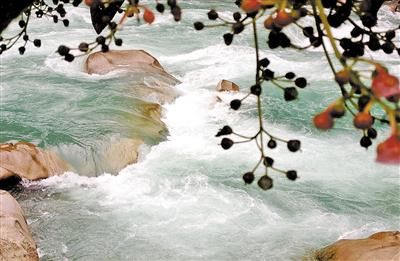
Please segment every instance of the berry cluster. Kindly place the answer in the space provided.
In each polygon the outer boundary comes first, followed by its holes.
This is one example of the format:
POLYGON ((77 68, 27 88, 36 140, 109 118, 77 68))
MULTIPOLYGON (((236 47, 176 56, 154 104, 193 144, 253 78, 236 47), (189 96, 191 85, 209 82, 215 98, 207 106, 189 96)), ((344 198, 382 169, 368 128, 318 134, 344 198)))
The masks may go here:
MULTIPOLYGON (((22 38, 23 44, 17 48, 21 55, 25 54, 27 42, 31 42, 35 47, 41 47, 42 44, 40 39, 30 39, 28 32, 28 26, 32 13, 38 18, 42 18, 44 17, 49 18, 55 23, 62 22, 65 27, 69 27, 69 20, 65 18, 66 12, 64 4, 71 2, 68 0, 52 0, 53 6, 48 5, 44 0, 40 0, 34 1, 21 13, 21 18, 18 22, 18 25, 21 29, 19 33, 11 37, 6 37, 0 36, 0 54, 12 48, 22 38)), ((79 1, 73 1, 73 5, 77 6, 79 1)))
MULTIPOLYGON (((90 6, 93 26, 97 33, 100 34, 108 26, 108 34, 105 36, 100 35, 93 41, 88 43, 86 42, 81 42, 77 48, 71 48, 61 45, 58 50, 59 54, 64 57, 67 62, 72 62, 76 56, 81 56, 90 53, 99 46, 102 52, 108 52, 110 49, 110 45, 113 41, 116 46, 121 46, 124 41, 116 36, 117 31, 121 29, 127 18, 135 17, 139 22, 142 18, 143 21, 149 24, 153 23, 155 19, 155 16, 153 12, 148 6, 140 4, 138 0, 129 0, 126 6, 122 6, 125 0, 105 1, 96 1, 88 0, 84 2, 90 6), (114 22, 113 19, 117 12, 123 15, 118 22, 114 22), (76 50, 82 52, 79 54, 72 54, 70 51, 76 50)), ((167 3, 173 16, 175 21, 180 21, 181 17, 181 9, 175 0, 168 0, 167 3)), ((165 13, 165 5, 157 1, 155 9, 160 13, 165 13)))
POLYGON ((207 14, 209 20, 214 21, 214 23, 207 25, 200 21, 193 23, 196 30, 218 26, 230 27, 230 32, 223 35, 223 39, 226 45, 231 45, 235 36, 241 33, 248 27, 252 27, 253 31, 253 39, 255 44, 256 60, 256 81, 249 89, 249 93, 241 99, 235 99, 230 102, 231 109, 235 110, 239 110, 244 100, 253 95, 257 97, 257 105, 259 121, 258 131, 255 135, 248 137, 234 132, 230 126, 225 126, 218 132, 216 136, 233 135, 243 140, 235 141, 225 136, 221 141, 222 148, 226 150, 231 148, 234 144, 243 143, 254 141, 261 154, 260 158, 253 170, 244 174, 243 179, 246 184, 251 184, 255 178, 255 172, 263 162, 265 172, 258 180, 258 186, 263 189, 267 190, 273 187, 273 180, 269 175, 270 170, 285 174, 288 179, 293 180, 297 179, 297 171, 293 170, 286 171, 275 167, 274 163, 274 159, 267 155, 267 150, 276 148, 279 142, 285 143, 289 151, 296 152, 300 150, 301 144, 300 140, 286 140, 275 136, 266 131, 264 119, 262 117, 262 106, 261 104, 263 85, 271 85, 277 87, 283 91, 283 98, 288 102, 295 100, 298 96, 298 92, 297 88, 305 88, 307 85, 307 80, 303 77, 296 77, 295 73, 289 72, 283 75, 277 75, 274 71, 269 68, 270 62, 269 58, 259 58, 259 41, 257 33, 256 21, 262 17, 266 9, 273 10, 264 23, 264 27, 270 30, 269 38, 267 42, 271 49, 279 47, 291 47, 290 39, 281 31, 284 27, 296 21, 300 18, 305 16, 308 12, 301 5, 291 13, 273 8, 274 6, 267 6, 257 5, 258 2, 242 1, 238 1, 235 3, 243 9, 245 13, 237 12, 233 13, 232 20, 222 19, 216 10, 212 9, 207 14), (268 141, 264 140, 268 137, 268 141))
MULTIPOLYGON (((11 48, 22 38, 24 44, 18 48, 21 55, 25 53, 27 42, 31 42, 37 47, 41 47, 41 39, 36 39, 30 40, 27 30, 31 14, 34 12, 35 16, 39 18, 46 17, 55 23, 61 22, 65 27, 69 27, 69 20, 65 18, 67 13, 64 5, 69 4, 75 7, 79 6, 83 2, 90 8, 92 23, 95 30, 99 35, 107 26, 109 32, 104 36, 98 36, 94 41, 88 42, 82 42, 75 48, 60 45, 57 51, 67 62, 72 62, 75 57, 89 53, 99 47, 101 51, 106 52, 110 49, 109 47, 112 42, 117 46, 121 46, 124 41, 116 36, 117 31, 121 29, 123 24, 127 18, 136 17, 138 21, 142 20, 150 24, 154 22, 155 16, 151 8, 139 3, 139 0, 58 0, 51 0, 51 5, 44 0, 37 0, 28 5, 22 13, 21 19, 18 23, 22 30, 16 35, 8 38, 0 35, 0 54, 11 48), (123 14, 119 22, 112 21, 117 12, 123 14), (122 5, 126 2, 125 6, 122 5)), ((181 20, 181 9, 176 0, 167 0, 167 5, 176 22, 181 20)), ((166 8, 164 4, 156 0, 156 4, 155 8, 159 13, 164 13, 166 8)))
POLYGON ((297 88, 303 88, 307 86, 306 78, 296 76, 293 72, 289 72, 282 76, 276 76, 274 71, 268 68, 270 62, 267 58, 259 59, 257 27, 257 20, 262 19, 264 28, 269 31, 267 42, 270 49, 283 48, 305 49, 311 47, 323 47, 326 57, 342 93, 342 97, 329 106, 326 110, 314 117, 314 125, 318 128, 323 130, 332 129, 335 119, 343 117, 348 110, 353 116, 354 126, 362 131, 363 135, 360 141, 360 145, 366 148, 372 145, 372 140, 376 138, 378 134, 373 125, 377 121, 391 124, 392 134, 388 140, 378 146, 377 151, 377 161, 385 163, 400 163, 400 93, 399 80, 380 65, 375 62, 361 57, 366 53, 365 47, 372 51, 382 50, 389 55, 396 50, 400 55, 400 48, 395 46, 394 41, 398 28, 394 28, 385 32, 378 32, 373 28, 376 24, 378 10, 384 1, 353 1, 315 0, 311 1, 312 10, 306 5, 307 1, 263 0, 237 0, 236 4, 244 12, 234 12, 232 21, 221 18, 216 10, 211 10, 207 13, 208 19, 214 23, 195 22, 193 27, 197 30, 219 26, 229 27, 231 31, 223 35, 223 39, 226 45, 231 45, 235 36, 244 31, 248 26, 253 28, 255 48, 257 60, 256 83, 250 87, 250 93, 243 98, 232 100, 229 106, 234 110, 238 110, 241 106, 243 101, 251 94, 257 96, 257 103, 259 122, 259 131, 253 137, 248 137, 235 133, 229 126, 225 126, 218 132, 217 136, 228 135, 235 135, 246 140, 234 141, 229 138, 222 138, 221 145, 223 149, 229 149, 236 143, 241 143, 254 140, 261 153, 261 158, 253 171, 245 173, 243 177, 246 184, 252 183, 255 177, 254 172, 263 161, 266 170, 264 175, 259 179, 258 184, 262 189, 268 189, 272 187, 273 181, 268 175, 269 168, 285 173, 290 180, 296 180, 297 174, 293 169, 285 172, 274 167, 274 160, 266 155, 263 140, 263 135, 269 136, 269 140, 266 147, 272 149, 276 147, 276 140, 287 142, 289 151, 298 151, 291 149, 293 144, 300 146, 300 141, 285 141, 269 134, 265 129, 262 117, 262 107, 260 102, 263 83, 269 83, 283 90, 283 96, 286 101, 296 100, 298 93, 297 88), (303 47, 295 46, 283 30, 290 25, 300 28, 304 36, 309 39, 310 45, 303 47), (337 28, 346 22, 352 24, 353 28, 349 37, 335 38, 331 31, 331 27, 337 28), (328 39, 335 52, 335 56, 343 67, 339 72, 334 67, 324 42, 324 38, 328 39), (375 66, 372 76, 365 76, 363 70, 356 67, 366 63, 375 66), (378 106, 386 113, 386 117, 381 118, 372 114, 372 106, 378 106), (298 21, 306 16, 314 17, 315 23, 311 25, 303 26, 298 21), (372 79, 371 85, 362 78, 372 79), (359 18, 360 23, 354 20, 354 15, 359 18), (342 48, 340 52, 338 45, 342 48))

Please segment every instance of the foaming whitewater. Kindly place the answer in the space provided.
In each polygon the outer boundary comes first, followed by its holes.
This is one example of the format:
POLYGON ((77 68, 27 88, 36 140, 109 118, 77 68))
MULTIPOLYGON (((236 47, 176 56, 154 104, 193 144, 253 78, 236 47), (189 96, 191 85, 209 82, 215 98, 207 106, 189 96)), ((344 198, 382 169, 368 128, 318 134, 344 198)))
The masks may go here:
MULTIPOLYGON (((302 142, 302 152, 290 154, 283 145, 270 152, 277 167, 298 170, 301 179, 293 183, 278 173, 272 173, 275 182, 273 190, 265 192, 254 186, 244 186, 240 175, 254 167, 258 158, 255 144, 239 144, 224 152, 219 145, 220 140, 214 137, 220 127, 227 124, 239 133, 251 135, 257 131, 257 121, 254 100, 247 100, 240 111, 234 112, 228 106, 231 99, 243 97, 253 80, 254 66, 254 53, 248 32, 238 37, 230 47, 224 46, 221 39, 224 29, 196 32, 191 27, 194 21, 206 18, 206 8, 216 3, 205 1, 193 1, 185 7, 188 15, 179 25, 162 16, 150 31, 148 26, 130 24, 121 36, 126 44, 123 49, 144 48, 157 57, 163 66, 182 82, 177 88, 182 95, 173 103, 163 107, 163 120, 168 128, 166 137, 143 147, 139 163, 125 167, 117 177, 106 173, 97 177, 89 177, 73 172, 36 182, 24 182, 22 190, 15 194, 25 211, 43 260, 290 260, 298 260, 308 252, 342 238, 354 238, 366 236, 377 231, 398 229, 400 212, 399 168, 377 165, 374 150, 367 151, 358 146, 359 134, 353 130, 350 123, 338 123, 337 128, 329 133, 318 132, 311 125, 310 116, 322 109, 341 94, 332 82, 328 66, 321 58, 322 49, 304 53, 263 50, 262 55, 271 59, 271 68, 282 74, 291 70, 311 81, 311 85, 300 93, 300 100, 292 103, 283 102, 282 93, 271 86, 266 86, 263 103, 268 106, 265 115, 268 131, 285 139, 299 138, 302 142), (235 94, 221 94, 214 90, 220 79, 233 80, 241 86, 242 92, 235 94)), ((61 62, 56 55, 33 49, 27 61, 12 53, 2 60, 6 79, 1 85, 2 101, 15 108, 2 115, 17 126, 25 124, 27 130, 23 137, 20 128, 11 125, 2 139, 13 140, 29 137, 46 146, 68 146, 63 150, 75 155, 80 143, 98 145, 98 138, 112 138, 128 121, 133 129, 141 115, 137 109, 145 98, 128 92, 122 87, 126 82, 118 81, 119 73, 103 76, 88 76, 81 72, 82 60, 69 64, 61 62), (32 113, 26 112, 27 117, 16 117, 20 95, 32 100, 35 96, 15 87, 24 82, 8 75, 26 74, 30 77, 31 86, 45 93, 54 92, 53 99, 45 95, 32 113), (63 123, 61 118, 59 126, 51 125, 54 115, 40 109, 40 105, 60 112, 73 108, 77 99, 80 104, 78 114, 70 114, 71 124, 63 123), (104 121, 84 118, 100 106, 117 125, 112 128, 104 121), (39 118, 41 125, 23 121, 29 117, 39 118), (120 118, 119 113, 129 109, 133 110, 128 117, 120 118), (120 105, 120 98, 126 102, 127 107, 120 105)), ((38 27, 34 29, 47 38, 53 51, 59 43, 76 43, 92 34, 86 9, 73 9, 71 16, 78 18, 73 39, 65 39, 64 32, 53 32, 49 35, 38 27)), ((400 76, 398 62, 389 56, 381 56, 400 76)), ((131 80, 143 83, 143 79, 139 77, 131 80)), ((375 144, 384 139, 383 133, 375 144)))

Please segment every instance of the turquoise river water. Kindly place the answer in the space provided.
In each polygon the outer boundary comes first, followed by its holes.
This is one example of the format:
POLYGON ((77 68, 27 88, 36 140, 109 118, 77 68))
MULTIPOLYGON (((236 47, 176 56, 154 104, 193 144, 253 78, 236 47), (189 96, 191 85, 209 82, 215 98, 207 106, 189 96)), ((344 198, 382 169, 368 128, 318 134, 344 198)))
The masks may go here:
MULTIPOLYGON (((71 21, 70 28, 38 20, 32 22, 30 34, 42 39, 43 48, 29 47, 24 57, 17 54, 17 48, 1 56, 0 142, 29 141, 45 148, 55 150, 71 161, 95 162, 103 146, 122 137, 138 136, 146 141, 139 163, 126 167, 117 176, 95 171, 84 173, 78 171, 36 182, 25 182, 19 190, 13 192, 25 211, 42 260, 298 260, 309 252, 342 238, 364 237, 376 231, 400 229, 400 178, 399 167, 375 164, 375 145, 367 151, 358 145, 361 134, 352 127, 350 117, 337 123, 336 129, 326 133, 319 132, 311 125, 311 117, 339 96, 321 49, 302 52, 265 49, 266 34, 261 34, 262 55, 271 58, 271 68, 282 74, 291 70, 311 81, 308 87, 300 92, 300 100, 289 103, 283 102, 281 90, 265 87, 263 103, 268 106, 264 116, 269 130, 282 138, 300 138, 303 145, 301 153, 291 153, 282 148, 272 153, 279 167, 298 170, 300 179, 293 183, 280 174, 272 174, 275 179, 274 189, 264 192, 254 185, 244 186, 240 175, 254 167, 258 157, 255 146, 248 144, 238 145, 227 151, 222 150, 215 135, 219 128, 227 123, 243 134, 252 134, 257 128, 256 110, 250 100, 237 112, 230 110, 227 101, 244 94, 222 94, 223 103, 216 103, 216 85, 220 79, 232 80, 246 90, 254 77, 254 53, 250 29, 238 36, 230 47, 224 45, 221 37, 227 28, 217 28, 196 32, 192 27, 193 21, 206 20, 207 9, 216 8, 224 16, 230 16, 235 9, 231 1, 194 1, 182 1, 183 21, 176 24, 169 15, 158 15, 154 25, 139 25, 134 21, 128 23, 120 35, 125 44, 117 49, 143 49, 154 55, 167 70, 183 83, 176 86, 181 94, 176 101, 163 107, 163 119, 169 130, 152 136, 148 132, 154 124, 144 113, 144 105, 158 100, 135 93, 135 86, 164 79, 142 75, 122 77, 117 72, 104 76, 89 76, 82 72, 83 57, 70 64, 62 61, 54 51, 60 43, 77 46, 80 41, 94 39, 87 7, 73 8, 68 15, 71 21)), ((400 76, 400 64, 398 55, 387 55, 383 53, 366 54, 382 60, 396 76, 400 76)), ((400 16, 383 9, 381 27, 390 28, 400 23, 400 16)), ((288 34, 299 43, 303 41, 296 29, 288 29, 288 34)), ((378 126, 381 131, 379 142, 386 137, 389 130, 378 126)), ((13 33, 17 28, 11 27, 7 33, 13 33)))

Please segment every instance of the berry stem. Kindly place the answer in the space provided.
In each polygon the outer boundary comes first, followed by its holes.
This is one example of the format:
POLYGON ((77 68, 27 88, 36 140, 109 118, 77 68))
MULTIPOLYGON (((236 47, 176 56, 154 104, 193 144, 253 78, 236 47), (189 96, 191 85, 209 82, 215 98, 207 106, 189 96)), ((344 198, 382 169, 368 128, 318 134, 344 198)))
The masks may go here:
POLYGON ((330 28, 330 26, 325 13, 324 12, 324 8, 322 4, 321 0, 313 0, 313 6, 316 4, 317 7, 319 12, 319 17, 320 17, 327 35, 334 51, 335 55, 340 62, 345 66, 344 62, 342 62, 342 57, 336 45, 336 43, 334 39, 334 37, 330 28))
MULTIPOLYGON (((255 79, 257 84, 259 83, 260 77, 259 72, 260 72, 259 51, 258 38, 257 31, 256 18, 252 20, 253 29, 253 33, 255 46, 256 56, 256 75, 255 79)), ((263 158, 264 156, 264 152, 263 131, 263 126, 262 111, 261 100, 261 96, 257 96, 257 107, 259 122, 259 126, 260 132, 259 130, 260 142, 260 150, 263 158)))

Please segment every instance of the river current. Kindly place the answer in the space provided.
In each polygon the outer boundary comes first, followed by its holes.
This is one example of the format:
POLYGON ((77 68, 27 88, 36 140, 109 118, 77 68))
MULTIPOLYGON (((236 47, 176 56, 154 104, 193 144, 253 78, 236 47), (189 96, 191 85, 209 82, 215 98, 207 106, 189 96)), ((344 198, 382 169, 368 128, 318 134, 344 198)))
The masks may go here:
MULTIPOLYGON (((282 175, 273 173, 274 189, 264 192, 255 185, 244 186, 241 175, 254 167, 258 158, 254 144, 236 145, 226 152, 218 145, 220 140, 214 137, 220 127, 228 124, 241 133, 250 135, 256 131, 257 121, 254 100, 250 100, 237 112, 230 110, 228 104, 232 98, 242 97, 254 78, 255 57, 250 28, 235 38, 232 46, 226 47, 221 38, 228 28, 214 28, 199 32, 192 28, 193 22, 207 19, 206 13, 211 8, 222 10, 221 15, 228 17, 236 10, 231 1, 182 1, 183 21, 176 24, 169 15, 157 15, 155 23, 151 25, 129 22, 120 34, 125 45, 114 49, 143 49, 154 55, 167 70, 183 83, 176 86, 181 95, 173 103, 163 106, 163 120, 168 130, 155 137, 148 135, 143 105, 157 100, 136 94, 133 86, 151 81, 143 75, 134 75, 128 79, 114 73, 104 76, 89 76, 82 72, 83 57, 71 63, 63 62, 54 51, 60 43, 72 46, 95 38, 87 7, 72 8, 68 15, 71 21, 70 28, 40 20, 33 21, 30 30, 33 37, 42 39, 42 48, 29 47, 25 55, 20 57, 16 49, 1 55, 1 93, 0 142, 30 141, 44 148, 55 150, 71 160, 81 157, 92 160, 105 143, 133 133, 146 141, 138 163, 124 168, 117 176, 104 173, 71 173, 35 182, 26 182, 13 192, 25 211, 42 260, 298 260, 309 252, 342 238, 361 238, 377 231, 400 229, 400 179, 398 167, 381 165, 375 162, 375 145, 387 136, 389 129, 378 125, 381 134, 371 149, 365 150, 358 145, 361 133, 352 128, 350 116, 338 122, 334 130, 322 134, 312 126, 311 118, 341 94, 334 83, 321 49, 302 51, 276 49, 272 51, 266 48, 266 33, 261 34, 262 55, 271 59, 271 68, 280 74, 292 71, 309 79, 310 85, 300 92, 299 100, 289 103, 284 102, 281 91, 270 86, 265 88, 263 100, 267 130, 283 138, 302 140, 302 152, 290 153, 282 146, 272 153, 276 165, 285 169, 296 169, 301 177, 294 183, 282 175), (244 92, 236 94, 216 94, 216 85, 221 78, 236 82, 244 92), (223 102, 216 102, 216 95, 221 95, 223 102)), ((384 62, 396 76, 400 76, 400 57, 379 52, 366 54, 384 62)), ((380 13, 382 28, 392 28, 400 23, 400 17, 384 8, 380 13)), ((299 31, 288 29, 289 36, 299 43, 303 41, 299 31)), ((14 26, 7 30, 10 34, 17 30, 14 26)), ((337 33, 346 33, 346 28, 337 33)))

